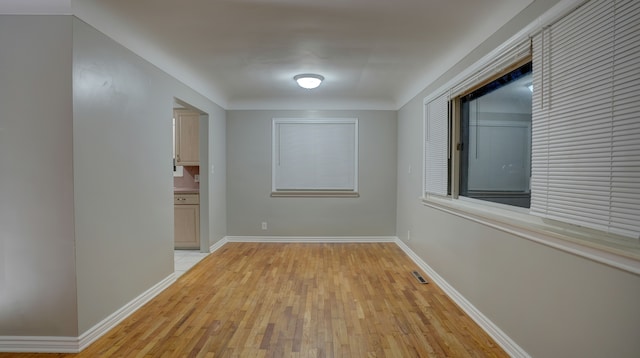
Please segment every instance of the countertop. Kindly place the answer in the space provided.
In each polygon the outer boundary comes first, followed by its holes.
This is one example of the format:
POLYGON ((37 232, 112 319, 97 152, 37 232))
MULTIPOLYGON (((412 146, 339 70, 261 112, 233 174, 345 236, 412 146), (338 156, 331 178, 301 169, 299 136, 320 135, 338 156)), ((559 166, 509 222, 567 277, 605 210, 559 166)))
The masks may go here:
POLYGON ((197 188, 188 188, 174 187, 174 194, 184 194, 195 193, 199 193, 199 189, 197 188))

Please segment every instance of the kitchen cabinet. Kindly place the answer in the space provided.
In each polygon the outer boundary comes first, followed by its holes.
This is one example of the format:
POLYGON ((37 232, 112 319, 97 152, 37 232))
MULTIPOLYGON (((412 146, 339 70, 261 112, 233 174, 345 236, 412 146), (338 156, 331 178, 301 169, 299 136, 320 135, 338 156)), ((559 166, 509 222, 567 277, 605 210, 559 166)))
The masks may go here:
POLYGON ((197 193, 179 194, 175 193, 174 196, 174 247, 177 249, 200 249, 199 215, 199 196, 197 193))
POLYGON ((199 128, 200 114, 194 111, 185 109, 174 109, 175 129, 175 164, 181 166, 199 166, 199 128))

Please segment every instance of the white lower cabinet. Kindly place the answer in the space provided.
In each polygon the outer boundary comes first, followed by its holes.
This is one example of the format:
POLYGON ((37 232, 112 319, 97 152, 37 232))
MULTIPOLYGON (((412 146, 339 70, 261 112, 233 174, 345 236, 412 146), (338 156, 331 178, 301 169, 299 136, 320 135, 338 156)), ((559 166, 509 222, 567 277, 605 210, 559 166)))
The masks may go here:
POLYGON ((199 199, 198 194, 174 194, 174 244, 176 249, 200 249, 199 214, 199 199))

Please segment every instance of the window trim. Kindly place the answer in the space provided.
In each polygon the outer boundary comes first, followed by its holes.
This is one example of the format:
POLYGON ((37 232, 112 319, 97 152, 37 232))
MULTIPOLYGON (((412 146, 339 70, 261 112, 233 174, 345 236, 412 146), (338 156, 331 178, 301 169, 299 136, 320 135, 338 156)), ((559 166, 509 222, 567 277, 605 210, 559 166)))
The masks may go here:
POLYGON ((271 141, 272 156, 271 171, 272 169, 271 197, 301 197, 312 198, 319 197, 342 198, 355 198, 360 196, 358 190, 358 176, 359 146, 358 139, 359 135, 358 118, 272 118, 272 143, 271 141), (282 123, 314 124, 353 124, 354 128, 354 137, 353 141, 354 147, 353 170, 354 168, 353 189, 276 189, 276 165, 277 151, 278 147, 276 142, 277 134, 277 125, 282 123))

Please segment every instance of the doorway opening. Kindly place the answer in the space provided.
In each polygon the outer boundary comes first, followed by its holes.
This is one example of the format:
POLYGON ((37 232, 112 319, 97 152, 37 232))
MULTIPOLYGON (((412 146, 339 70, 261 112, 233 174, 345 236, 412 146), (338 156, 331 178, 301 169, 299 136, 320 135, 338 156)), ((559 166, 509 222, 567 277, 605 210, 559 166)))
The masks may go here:
POLYGON ((174 257, 175 271, 180 274, 188 269, 209 253, 209 150, 209 114, 178 98, 174 98, 172 118, 173 126, 172 147, 174 234, 174 257))

